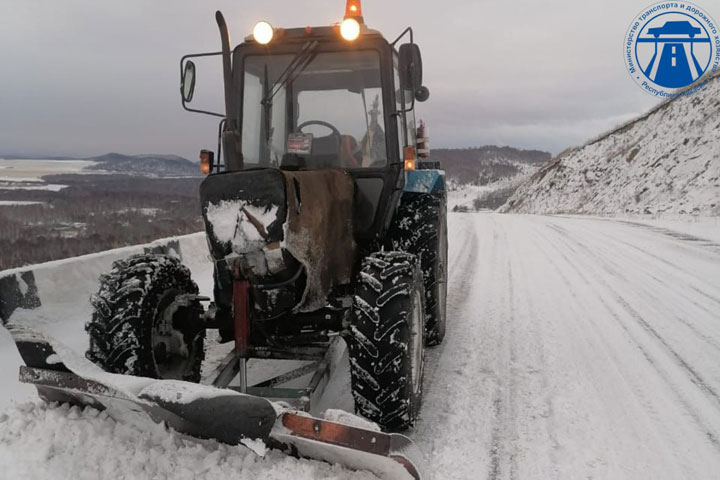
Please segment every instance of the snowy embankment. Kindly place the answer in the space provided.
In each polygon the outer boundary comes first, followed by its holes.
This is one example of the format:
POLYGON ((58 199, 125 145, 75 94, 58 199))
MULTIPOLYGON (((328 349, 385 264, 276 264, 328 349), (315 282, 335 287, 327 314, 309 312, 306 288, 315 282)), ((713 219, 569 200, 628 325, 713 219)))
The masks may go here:
POLYGON ((701 91, 664 103, 637 119, 581 147, 562 154, 540 170, 509 199, 503 209, 510 212, 551 214, 564 213, 595 214, 690 214, 704 216, 720 216, 720 75, 715 75, 701 91))

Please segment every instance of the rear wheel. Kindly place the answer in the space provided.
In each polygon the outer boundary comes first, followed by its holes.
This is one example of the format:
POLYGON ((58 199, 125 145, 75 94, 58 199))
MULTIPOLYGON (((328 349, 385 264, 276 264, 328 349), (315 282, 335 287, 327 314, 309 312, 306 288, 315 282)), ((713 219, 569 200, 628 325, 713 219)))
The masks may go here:
POLYGON ((377 423, 386 430, 397 431, 411 427, 416 419, 421 405, 424 349, 424 314, 422 277, 417 259, 414 255, 401 252, 379 252, 364 259, 359 279, 359 288, 355 296, 348 342, 353 396, 357 413, 377 423))
POLYGON ((90 347, 86 354, 87 358, 111 373, 166 379, 175 379, 199 382, 201 365, 204 358, 204 343, 205 331, 199 327, 198 317, 203 308, 194 297, 199 289, 191 278, 189 270, 173 257, 162 255, 142 254, 114 262, 111 273, 101 276, 99 292, 91 297, 91 301, 94 311, 91 319, 85 326, 90 338, 90 347))
POLYGON ((433 194, 408 193, 404 194, 396 215, 396 219, 388 235, 390 249, 412 253, 419 258, 422 270, 425 293, 426 323, 426 344, 430 346, 440 344, 445 336, 446 324, 447 270, 448 241, 447 236, 447 221, 446 202, 444 196, 433 194))

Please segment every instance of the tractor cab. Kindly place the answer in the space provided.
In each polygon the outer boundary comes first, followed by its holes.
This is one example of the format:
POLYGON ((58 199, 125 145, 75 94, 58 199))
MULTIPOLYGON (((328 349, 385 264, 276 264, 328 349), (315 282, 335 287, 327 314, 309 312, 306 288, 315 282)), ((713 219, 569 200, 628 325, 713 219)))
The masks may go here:
MULTIPOLYGON (((248 37, 231 52, 224 19, 218 17, 223 43, 223 56, 226 112, 221 123, 217 163, 213 153, 205 150, 200 154, 205 173, 216 174, 269 168, 284 171, 310 171, 328 169, 344 169, 352 178, 355 186, 354 235, 359 241, 377 242, 387 227, 390 210, 396 207, 403 185, 405 167, 415 169, 418 152, 414 103, 428 99, 428 90, 422 86, 422 63, 419 48, 413 42, 412 29, 407 29, 392 43, 365 25, 359 0, 348 0, 343 21, 332 26, 284 29, 272 27, 268 22, 259 22, 248 37)), ((196 75, 192 58, 212 54, 186 55, 181 64, 183 106, 190 111, 212 113, 190 108, 196 75)))

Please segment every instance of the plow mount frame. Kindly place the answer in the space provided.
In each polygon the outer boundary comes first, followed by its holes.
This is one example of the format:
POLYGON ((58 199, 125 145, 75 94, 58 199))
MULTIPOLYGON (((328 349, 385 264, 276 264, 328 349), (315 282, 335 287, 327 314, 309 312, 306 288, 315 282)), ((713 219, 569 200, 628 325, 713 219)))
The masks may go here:
MULTIPOLYGON (((243 373, 247 367, 247 359, 240 357, 237 348, 228 353, 215 370, 204 382, 218 388, 223 388, 238 392, 269 399, 280 400, 286 402, 299 411, 308 412, 322 397, 329 382, 345 352, 346 348, 340 336, 336 334, 326 347, 297 347, 305 352, 302 358, 311 362, 305 365, 280 374, 274 377, 252 385, 247 385, 247 375, 243 386, 243 373), (278 386, 311 374, 313 374, 306 387, 301 388, 283 388, 278 386), (230 385, 236 377, 240 377, 240 386, 230 385)), ((297 360, 297 356, 288 355, 286 359, 297 360)))

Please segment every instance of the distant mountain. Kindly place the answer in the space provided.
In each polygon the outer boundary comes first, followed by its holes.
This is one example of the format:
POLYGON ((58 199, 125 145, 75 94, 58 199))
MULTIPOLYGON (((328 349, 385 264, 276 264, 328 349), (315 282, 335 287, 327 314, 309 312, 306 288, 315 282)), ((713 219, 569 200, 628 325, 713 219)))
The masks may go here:
POLYGON ((0 153, 0 159, 7 160, 11 159, 34 160, 54 160, 61 161, 72 160, 76 160, 81 157, 75 156, 54 156, 34 155, 30 155, 19 153, 0 153))
POLYGON ((99 170, 119 173, 153 175, 158 176, 196 176, 200 175, 199 165, 179 156, 173 155, 150 154, 136 155, 127 155, 116 153, 109 153, 101 156, 88 158, 86 159, 96 162, 94 165, 87 167, 87 170, 99 170))
POLYGON ((483 147, 460 149, 432 149, 431 154, 431 160, 440 162, 450 181, 458 185, 468 184, 485 185, 524 174, 533 173, 552 157, 550 153, 536 150, 523 150, 510 147, 484 146, 483 147))
POLYGON ((540 170, 514 193, 501 210, 526 213, 577 213, 600 214, 636 213, 647 214, 667 213, 718 216, 720 212, 720 75, 712 76, 705 87, 691 95, 678 97, 663 103, 646 114, 590 142, 584 146, 564 152, 540 170))

